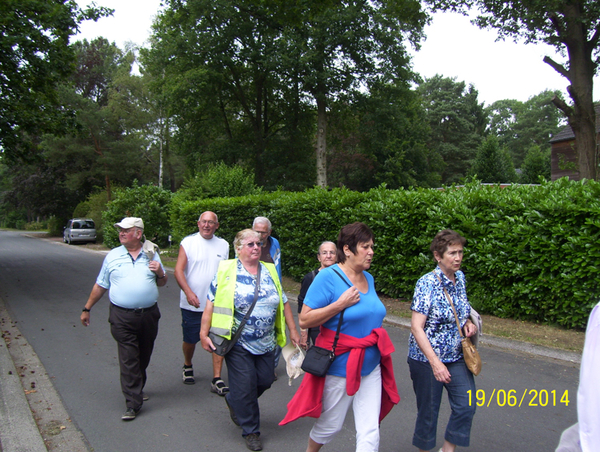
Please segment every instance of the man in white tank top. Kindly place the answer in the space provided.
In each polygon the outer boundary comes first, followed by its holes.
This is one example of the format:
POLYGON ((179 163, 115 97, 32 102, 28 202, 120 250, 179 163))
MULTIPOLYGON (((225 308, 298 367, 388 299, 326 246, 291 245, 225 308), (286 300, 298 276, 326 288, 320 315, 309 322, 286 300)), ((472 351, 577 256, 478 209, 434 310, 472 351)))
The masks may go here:
MULTIPOLYGON (((201 318, 206 304, 209 285, 217 271, 219 262, 229 258, 229 245, 227 241, 214 235, 215 231, 219 226, 217 215, 212 212, 208 211, 201 214, 198 221, 199 232, 186 237, 182 240, 174 274, 181 289, 180 296, 180 305, 182 316, 183 342, 182 348, 184 357, 183 374, 183 383, 188 384, 195 384, 192 360, 199 337, 201 318)), ((223 357, 213 354, 213 377, 210 390, 219 395, 224 396, 229 389, 221 377, 223 357)))

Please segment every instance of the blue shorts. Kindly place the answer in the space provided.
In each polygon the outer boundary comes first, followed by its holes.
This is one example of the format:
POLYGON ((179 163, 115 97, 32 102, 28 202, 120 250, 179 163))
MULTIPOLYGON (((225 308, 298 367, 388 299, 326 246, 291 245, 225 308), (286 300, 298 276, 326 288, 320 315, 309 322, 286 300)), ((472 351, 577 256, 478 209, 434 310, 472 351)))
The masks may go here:
POLYGON ((200 340, 199 336, 202 316, 203 312, 192 311, 185 309, 181 308, 182 318, 183 342, 191 344, 196 344, 200 340))

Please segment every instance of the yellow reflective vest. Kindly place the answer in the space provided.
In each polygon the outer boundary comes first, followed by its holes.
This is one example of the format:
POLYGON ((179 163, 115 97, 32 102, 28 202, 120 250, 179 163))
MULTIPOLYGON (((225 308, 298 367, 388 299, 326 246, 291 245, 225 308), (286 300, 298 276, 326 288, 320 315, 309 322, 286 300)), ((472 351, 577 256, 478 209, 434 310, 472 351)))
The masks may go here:
MULTIPOLYGON (((235 288, 237 276, 237 263, 238 259, 231 259, 229 260, 222 260, 219 264, 217 275, 217 290, 213 304, 213 311, 210 332, 231 340, 231 332, 233 324, 234 300, 235 288)), ((274 265, 270 263, 261 262, 259 263, 267 268, 276 286, 280 301, 277 309, 275 325, 276 339, 279 346, 284 347, 286 344, 284 305, 282 295, 282 289, 278 274, 274 265)))

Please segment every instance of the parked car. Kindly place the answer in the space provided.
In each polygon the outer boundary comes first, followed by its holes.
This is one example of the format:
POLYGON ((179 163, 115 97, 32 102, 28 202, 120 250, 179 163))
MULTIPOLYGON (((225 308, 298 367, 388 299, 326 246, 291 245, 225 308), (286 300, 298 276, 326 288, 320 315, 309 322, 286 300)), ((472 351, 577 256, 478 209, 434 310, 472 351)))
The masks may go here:
POLYGON ((96 233, 95 224, 92 219, 75 218, 68 221, 63 233, 63 242, 70 244, 74 242, 96 242, 96 233))

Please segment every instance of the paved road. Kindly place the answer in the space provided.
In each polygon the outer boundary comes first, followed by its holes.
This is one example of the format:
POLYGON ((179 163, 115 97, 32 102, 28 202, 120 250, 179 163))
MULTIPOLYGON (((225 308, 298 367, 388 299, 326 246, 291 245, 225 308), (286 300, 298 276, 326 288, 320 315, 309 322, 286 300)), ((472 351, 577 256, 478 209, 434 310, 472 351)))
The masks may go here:
MULTIPOLYGON (((93 308, 90 328, 81 327, 79 316, 102 263, 103 255, 75 246, 28 237, 15 232, 0 231, 0 295, 21 332, 33 347, 51 378, 72 420, 96 452, 143 451, 246 451, 239 431, 231 422, 223 399, 209 392, 210 356, 200 349, 194 361, 198 382, 193 386, 183 385, 181 379, 181 335, 177 285, 172 275, 167 286, 160 289, 161 324, 148 374, 147 392, 151 397, 136 420, 126 423, 119 419, 125 407, 119 384, 117 350, 108 327, 108 298, 104 299, 93 308)), ((486 406, 479 407, 475 417, 470 450, 483 452, 550 451, 556 447, 561 431, 576 421, 576 394, 578 370, 577 364, 481 346, 485 369, 476 380, 478 390, 485 392, 486 406), (515 399, 504 399, 504 393, 515 389, 515 399), (566 390, 570 403, 560 403, 566 390), (521 407, 509 407, 508 402, 521 403, 521 407)), ((381 451, 413 451, 411 440, 415 417, 415 401, 406 362, 408 330, 389 326, 388 330, 396 348, 394 368, 402 401, 384 421, 381 428, 381 451)), ((263 444, 266 451, 304 451, 312 420, 303 419, 283 427, 276 426, 285 414, 285 407, 298 384, 288 388, 286 379, 280 378, 260 400, 263 444)), ((354 451, 354 425, 350 414, 344 429, 327 449, 331 451, 354 451)), ((440 445, 450 408, 444 399, 438 437, 440 445)), ((283 359, 278 371, 281 376, 284 372, 283 359)))

